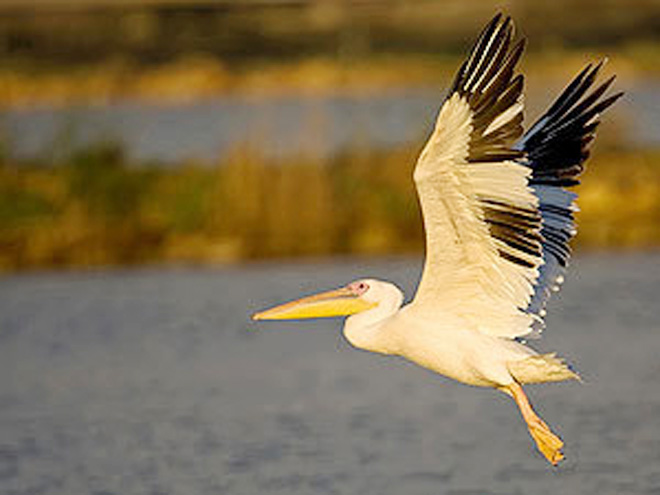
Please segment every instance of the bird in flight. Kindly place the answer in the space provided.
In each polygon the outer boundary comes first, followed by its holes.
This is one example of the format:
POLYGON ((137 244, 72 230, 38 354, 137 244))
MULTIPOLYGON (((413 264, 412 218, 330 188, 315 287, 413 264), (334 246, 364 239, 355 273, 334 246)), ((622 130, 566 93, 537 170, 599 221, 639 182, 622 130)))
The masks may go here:
POLYGON ((614 79, 614 75, 599 85, 594 84, 604 62, 587 65, 527 132, 523 132, 523 77, 515 70, 524 48, 524 39, 515 42, 513 20, 498 13, 484 29, 457 74, 441 108, 433 131, 417 161, 413 176, 421 206, 426 236, 426 256, 422 277, 412 302, 403 306, 404 294, 392 283, 373 279, 356 280, 341 288, 299 299, 255 314, 254 320, 272 320, 346 316, 343 333, 352 346, 381 354, 401 356, 435 372, 469 385, 495 388, 510 396, 515 402, 538 449, 553 466, 564 458, 562 441, 534 411, 521 385, 580 378, 556 353, 539 353, 523 342, 543 330, 546 301, 562 282, 570 252, 569 243, 576 232, 574 219, 576 194, 569 189, 577 183, 602 113, 623 95, 604 96, 614 79))

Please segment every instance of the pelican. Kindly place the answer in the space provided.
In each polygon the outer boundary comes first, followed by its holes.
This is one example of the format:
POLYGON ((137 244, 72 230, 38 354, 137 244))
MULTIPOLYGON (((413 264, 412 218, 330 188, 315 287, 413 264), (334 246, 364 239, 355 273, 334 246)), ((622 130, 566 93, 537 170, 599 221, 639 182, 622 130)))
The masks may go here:
POLYGON ((556 353, 539 353, 527 345, 526 340, 543 330, 546 301, 562 282, 570 253, 569 242, 576 233, 574 218, 576 194, 568 189, 576 184, 590 151, 600 114, 623 95, 604 96, 615 76, 595 87, 595 82, 604 62, 587 65, 527 132, 523 132, 523 77, 515 71, 525 45, 524 38, 515 42, 512 18, 497 14, 484 29, 459 70, 440 110, 434 128, 417 161, 413 175, 423 216, 426 244, 426 259, 417 292, 411 302, 403 306, 404 294, 392 283, 374 279, 356 280, 346 286, 280 305, 253 315, 255 321, 346 316, 342 332, 354 347, 387 355, 396 355, 465 384, 496 389, 513 398, 539 451, 554 467, 564 458, 562 441, 534 411, 521 385, 579 379, 578 375, 556 353))

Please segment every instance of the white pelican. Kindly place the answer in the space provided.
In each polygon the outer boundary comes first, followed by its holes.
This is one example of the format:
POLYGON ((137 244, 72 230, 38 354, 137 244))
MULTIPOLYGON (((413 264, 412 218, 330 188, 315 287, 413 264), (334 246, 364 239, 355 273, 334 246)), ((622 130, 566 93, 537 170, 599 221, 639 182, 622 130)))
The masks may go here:
POLYGON ((531 128, 523 134, 523 76, 514 72, 524 47, 524 39, 513 44, 513 22, 498 14, 484 29, 466 61, 462 65, 439 112, 436 125, 413 170, 426 232, 426 261, 419 286, 412 302, 402 307, 403 294, 393 283, 370 279, 355 281, 344 287, 283 304, 254 315, 254 320, 315 318, 348 315, 342 331, 352 346, 379 353, 402 356, 428 369, 470 385, 495 388, 513 397, 540 452, 554 465, 564 458, 562 441, 535 412, 520 385, 524 384, 578 379, 578 375, 553 353, 539 354, 521 341, 542 329, 546 300, 563 280, 563 273, 570 253, 568 243, 575 234, 574 215, 576 194, 565 189, 577 183, 601 114, 623 94, 602 98, 614 76, 590 92, 602 64, 586 66, 531 128))

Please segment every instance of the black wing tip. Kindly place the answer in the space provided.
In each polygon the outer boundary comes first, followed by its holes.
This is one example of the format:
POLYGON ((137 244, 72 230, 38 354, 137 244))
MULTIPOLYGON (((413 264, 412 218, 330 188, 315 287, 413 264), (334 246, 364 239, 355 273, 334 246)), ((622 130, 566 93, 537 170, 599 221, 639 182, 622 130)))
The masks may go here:
POLYGON ((475 43, 475 45, 484 38, 491 38, 497 36, 501 33, 510 39, 514 38, 516 29, 515 23, 511 15, 506 15, 500 11, 495 14, 494 16, 486 25, 482 30, 475 43))
MULTIPOLYGON (((602 69, 609 61, 608 57, 604 57, 596 63, 590 62, 574 77, 545 115, 553 117, 555 113, 561 114, 568 113, 584 96, 595 84, 602 69)), ((616 79, 616 74, 612 74, 592 92, 604 93, 611 86, 616 79)), ((596 100, 595 104, 600 104, 596 100)))
POLYGON ((493 29, 500 24, 504 24, 512 22, 510 15, 505 15, 503 11, 497 11, 491 19, 486 25, 481 34, 485 34, 489 29, 493 29))
POLYGON ((570 187, 582 170, 582 165, 589 156, 589 150, 599 123, 599 116, 623 96, 624 92, 620 91, 610 95, 606 95, 616 78, 615 74, 610 76, 603 82, 598 82, 598 75, 607 62, 607 57, 595 63, 589 63, 574 77, 549 108, 530 128, 516 146, 526 152, 529 159, 529 165, 533 169, 532 182, 550 184, 562 187, 570 187))
MULTIPOLYGON (((620 91, 604 100, 603 101, 603 105, 606 101, 609 103, 605 106, 605 110, 607 108, 613 104, 625 95, 625 91, 620 91)), ((611 79, 614 79, 614 75, 613 78, 611 79)))
POLYGON ((603 67, 609 63, 609 57, 605 56, 603 56, 596 64, 594 67, 593 72, 597 75, 603 67))
MULTIPOLYGON (((483 71, 488 64, 483 62, 486 55, 495 56, 501 51, 507 63, 511 63, 511 59, 514 58, 514 52, 521 51, 520 40, 512 50, 509 46, 515 34, 515 26, 511 16, 498 12, 493 17, 485 26, 472 44, 467 57, 463 62, 457 72, 449 92, 448 97, 455 92, 467 92, 465 86, 472 76, 483 71)), ((516 53, 514 65, 521 53, 516 53)))

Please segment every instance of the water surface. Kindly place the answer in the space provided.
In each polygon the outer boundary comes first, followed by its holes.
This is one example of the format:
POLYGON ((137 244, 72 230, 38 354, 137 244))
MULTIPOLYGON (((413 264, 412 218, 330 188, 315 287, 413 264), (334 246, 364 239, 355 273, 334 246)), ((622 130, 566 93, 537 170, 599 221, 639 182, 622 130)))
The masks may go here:
MULTIPOLYGON (((365 94, 250 97, 230 96, 177 105, 161 105, 132 102, 115 103, 110 105, 14 110, 5 113, 2 123, 2 131, 11 141, 10 149, 19 157, 52 156, 53 150, 68 146, 77 147, 103 140, 113 140, 122 143, 131 158, 143 161, 153 160, 168 163, 194 158, 212 161, 223 156, 239 145, 248 145, 270 158, 284 158, 298 154, 326 157, 352 146, 380 148, 422 141, 429 132, 444 95, 441 85, 434 87, 415 87, 365 94)), ((615 88, 625 90, 628 95, 608 114, 607 121, 618 121, 622 140, 632 146, 658 146, 660 142, 660 94, 656 81, 643 81, 631 86, 619 82, 615 88)), ((528 92, 528 125, 544 111, 562 88, 556 85, 546 88, 535 85, 528 92)))
POLYGON ((660 255, 634 256, 603 255, 576 258, 562 293, 552 302, 546 335, 536 346, 543 351, 558 350, 580 369, 586 382, 530 387, 530 395, 540 413, 566 440, 568 461, 555 471, 536 453, 513 403, 496 392, 459 385, 399 359, 355 351, 341 338, 338 320, 255 324, 247 318, 252 311, 306 292, 332 287, 369 274, 396 281, 410 294, 419 273, 418 259, 379 261, 354 260, 288 265, 265 264, 216 270, 188 268, 12 276, 0 279, 0 493, 5 494, 334 494, 594 494, 660 494, 660 330, 657 295, 660 291, 660 255))

